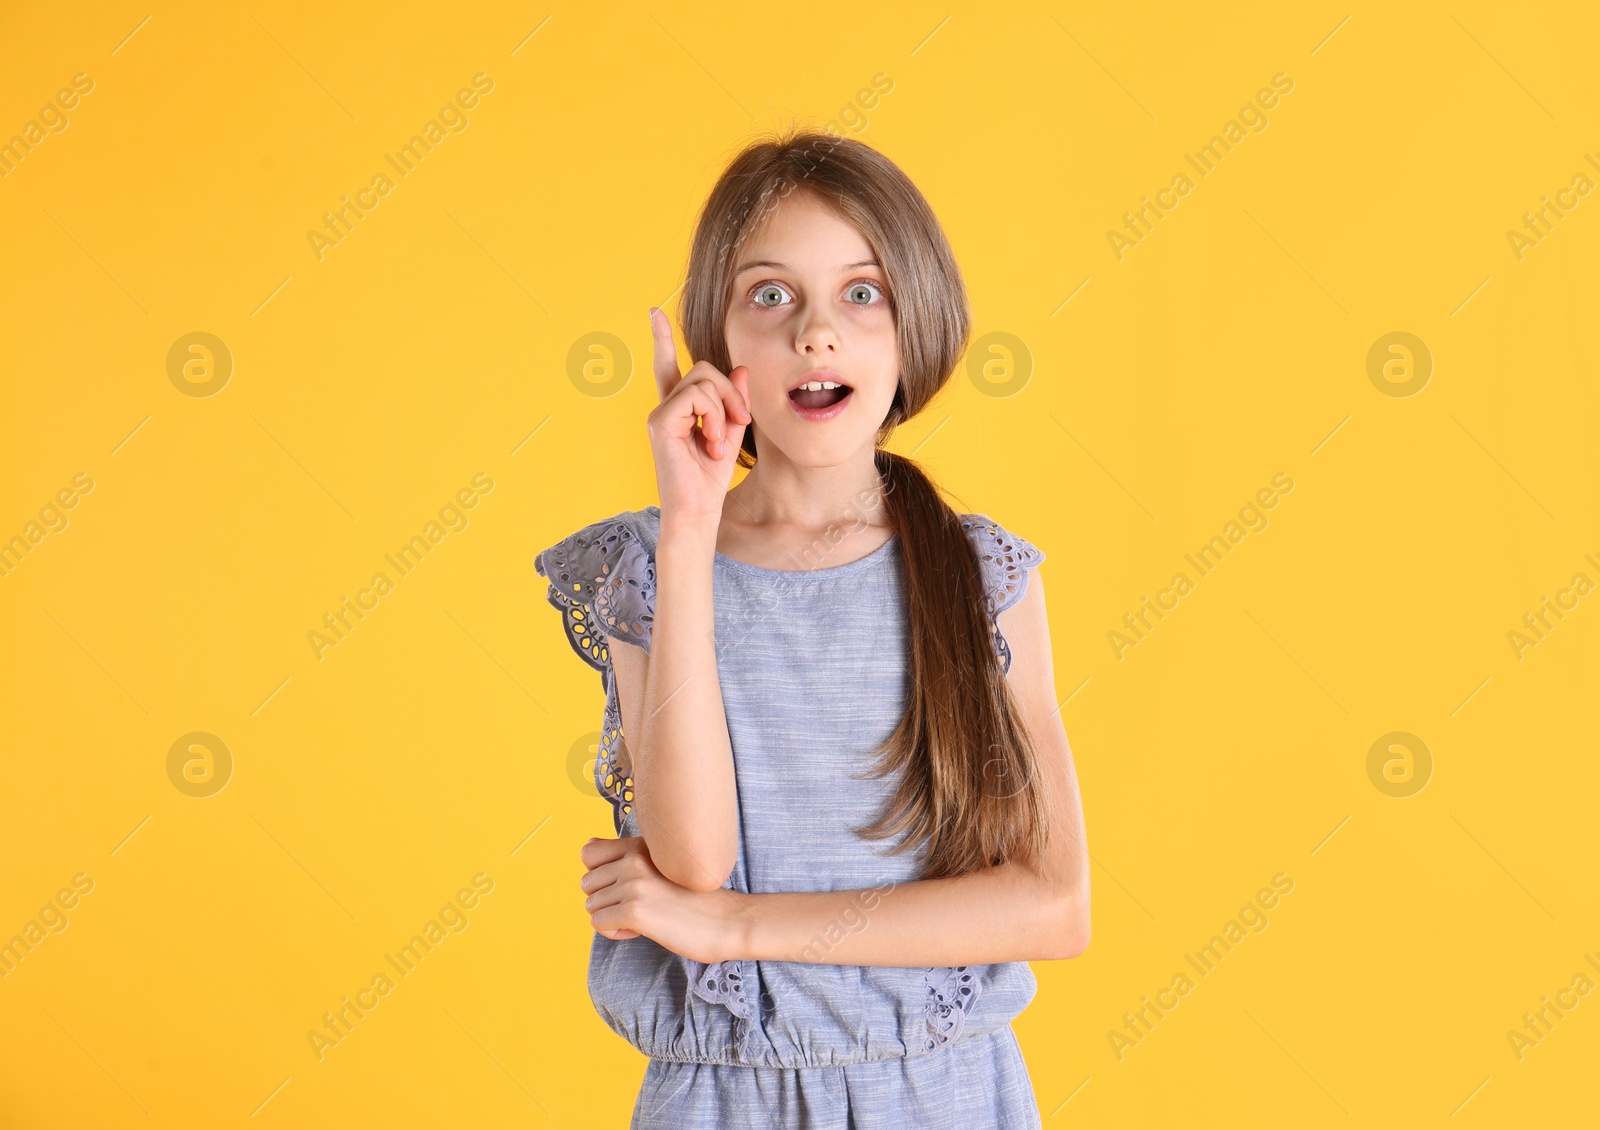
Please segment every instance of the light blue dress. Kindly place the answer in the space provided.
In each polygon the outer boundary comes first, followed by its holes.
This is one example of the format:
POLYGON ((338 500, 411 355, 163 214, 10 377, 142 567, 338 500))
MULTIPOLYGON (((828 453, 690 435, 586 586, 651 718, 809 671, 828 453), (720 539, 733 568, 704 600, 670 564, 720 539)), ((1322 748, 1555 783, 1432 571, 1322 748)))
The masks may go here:
MULTIPOLYGON (((1037 982, 1027 962, 935 968, 831 965, 815 960, 848 931, 870 928, 874 896, 865 896, 793 961, 728 961, 707 965, 676 955, 649 938, 593 938, 588 979, 593 1004, 611 1028, 650 1058, 631 1122, 633 1130, 737 1127, 962 1130, 1038 1128, 1041 1119, 1011 1022, 1034 998, 1037 982)), ((896 534, 871 554, 843 565, 792 571, 759 567, 717 554, 712 571, 717 662, 735 764, 740 835, 737 861, 727 887, 749 893, 878 889, 882 902, 917 877, 918 853, 886 854, 893 841, 864 839, 853 832, 880 816, 895 779, 867 777, 873 751, 898 726, 908 699, 908 641, 900 539, 896 534)), ((661 509, 653 506, 592 523, 537 555, 534 568, 549 581, 548 601, 562 612, 569 643, 602 676, 605 704, 595 774, 598 790, 612 803, 618 836, 640 835, 632 810, 632 780, 617 771, 622 722, 608 648, 611 637, 649 648, 661 509)), ((1008 671, 1011 657, 996 618, 1024 595, 1028 569, 1045 560, 1042 551, 978 513, 960 516, 980 564, 997 654, 1008 671)))

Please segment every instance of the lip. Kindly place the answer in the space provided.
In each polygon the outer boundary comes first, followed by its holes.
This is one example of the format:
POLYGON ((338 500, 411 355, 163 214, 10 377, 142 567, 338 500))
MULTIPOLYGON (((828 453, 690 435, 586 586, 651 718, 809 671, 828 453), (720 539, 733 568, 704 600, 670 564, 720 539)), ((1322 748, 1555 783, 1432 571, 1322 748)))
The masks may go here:
POLYGON ((850 404, 856 390, 851 385, 845 396, 835 403, 821 409, 805 409, 797 405, 789 394, 801 385, 813 381, 831 381, 842 384, 847 384, 837 372, 823 369, 810 371, 794 381, 786 392, 785 397, 792 412, 803 420, 810 422, 821 422, 834 418, 843 412, 850 404))

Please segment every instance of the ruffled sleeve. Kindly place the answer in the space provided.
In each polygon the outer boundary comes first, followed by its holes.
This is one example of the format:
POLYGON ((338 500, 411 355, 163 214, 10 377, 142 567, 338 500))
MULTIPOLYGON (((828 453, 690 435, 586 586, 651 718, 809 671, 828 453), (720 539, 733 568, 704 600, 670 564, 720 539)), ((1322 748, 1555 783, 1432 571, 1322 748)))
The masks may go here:
POLYGON ((610 641, 620 639, 649 650, 656 583, 654 556, 640 533, 642 518, 632 511, 581 528, 535 556, 535 571, 549 581, 547 601, 561 613, 564 632, 575 653, 590 667, 600 672, 605 693, 605 704, 594 767, 594 779, 598 793, 612 804, 614 823, 619 835, 637 834, 632 819, 633 783, 625 759, 620 756, 624 742, 623 724, 610 653, 610 641))
POLYGON ((547 601, 562 613, 567 637, 576 653, 590 666, 604 674, 609 668, 608 640, 615 638, 649 649, 656 584, 655 561, 627 515, 619 515, 583 527, 535 556, 535 571, 549 581, 547 601))
POLYGON ((977 555, 996 649, 1003 670, 1008 671, 1011 663, 1010 649, 998 625, 999 614, 1019 603, 1026 591, 1028 572, 1046 559, 1045 554, 1029 541, 1009 531, 982 513, 962 515, 962 522, 977 555))

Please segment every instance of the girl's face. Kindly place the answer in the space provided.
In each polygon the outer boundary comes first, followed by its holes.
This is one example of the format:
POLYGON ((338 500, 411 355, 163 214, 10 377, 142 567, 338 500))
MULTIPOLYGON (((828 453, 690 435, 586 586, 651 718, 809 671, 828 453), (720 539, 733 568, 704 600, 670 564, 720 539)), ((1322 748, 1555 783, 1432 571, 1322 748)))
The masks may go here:
POLYGON ((731 365, 749 367, 750 409, 764 459, 776 446, 791 463, 810 467, 838 466, 872 446, 893 399, 899 379, 898 346, 886 275, 861 232, 805 190, 787 196, 746 241, 738 257, 725 330, 731 365), (848 388, 818 392, 799 391, 800 384, 814 381, 832 381, 848 388))

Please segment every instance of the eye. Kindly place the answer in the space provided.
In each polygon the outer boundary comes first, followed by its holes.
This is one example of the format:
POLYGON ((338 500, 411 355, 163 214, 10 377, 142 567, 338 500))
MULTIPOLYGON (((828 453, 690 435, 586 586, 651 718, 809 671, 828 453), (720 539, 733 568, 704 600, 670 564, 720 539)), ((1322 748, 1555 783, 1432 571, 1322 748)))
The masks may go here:
POLYGON ((850 302, 860 305, 870 305, 874 294, 881 298, 883 294, 883 290, 880 284, 875 281, 862 279, 852 283, 847 293, 850 302))
POLYGON ((757 305, 769 307, 780 305, 785 292, 783 288, 774 283, 766 283, 758 286, 752 293, 752 297, 757 305))

